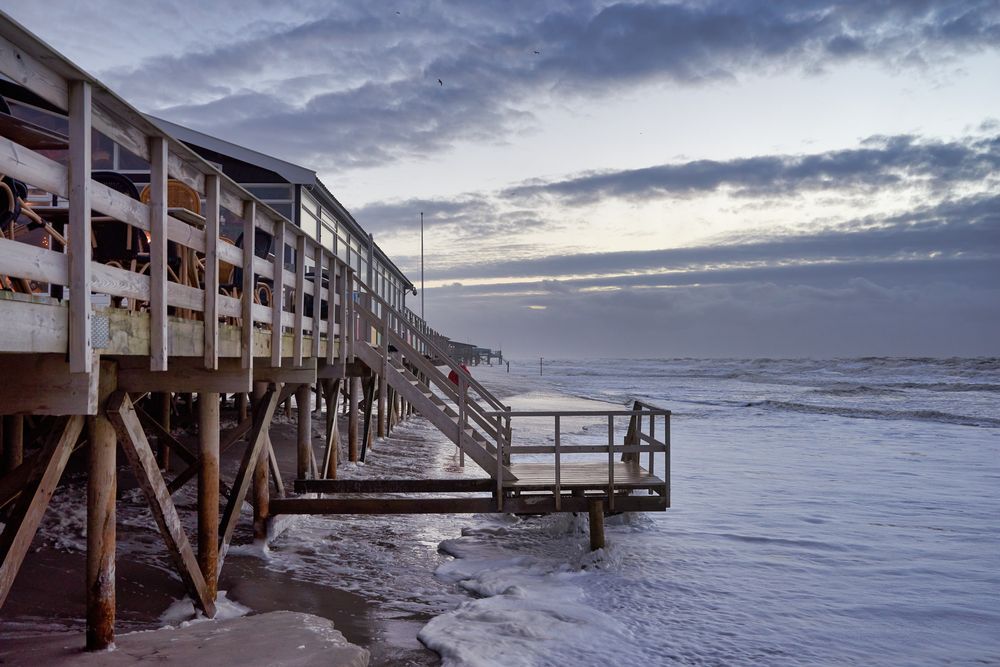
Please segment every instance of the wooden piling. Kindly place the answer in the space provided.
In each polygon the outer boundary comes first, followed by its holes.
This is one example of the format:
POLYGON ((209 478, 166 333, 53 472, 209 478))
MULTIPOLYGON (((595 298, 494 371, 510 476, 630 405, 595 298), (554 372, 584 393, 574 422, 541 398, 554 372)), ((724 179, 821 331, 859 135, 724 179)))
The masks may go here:
POLYGON ((219 528, 220 428, 220 416, 219 393, 204 392, 199 395, 199 433, 200 449, 198 483, 198 562, 205 579, 208 597, 214 601, 217 596, 218 538, 219 528))
POLYGON ((100 365, 98 414, 87 418, 89 450, 87 487, 86 627, 86 648, 91 651, 106 650, 114 643, 116 587, 115 582, 116 516, 115 502, 117 481, 116 468, 117 435, 114 427, 104 412, 107 399, 115 388, 115 365, 105 362, 100 365))
POLYGON ((360 377, 356 376, 350 378, 349 383, 349 402, 350 406, 348 436, 348 446, 349 460, 352 462, 357 462, 359 458, 359 404, 362 391, 362 382, 360 377))
POLYGON ((238 404, 238 421, 242 422, 246 420, 248 416, 248 411, 249 397, 247 393, 239 393, 237 398, 238 404))
MULTIPOLYGON (((168 434, 171 430, 172 393, 165 392, 160 395, 160 406, 159 422, 168 434)), ((160 458, 159 465, 162 470, 169 470, 171 462, 170 451, 170 447, 160 438, 158 442, 158 447, 160 458)))
POLYGON ((378 437, 386 437, 389 422, 387 413, 388 401, 388 390, 385 373, 379 375, 377 379, 378 385, 378 410, 377 433, 378 437))
POLYGON ((297 479, 307 479, 309 475, 311 451, 311 413, 310 404, 312 388, 310 384, 302 384, 297 389, 295 394, 297 409, 297 479))
MULTIPOLYGON (((269 513, 268 462, 267 448, 272 447, 268 432, 269 424, 263 424, 264 434, 263 453, 256 459, 253 474, 253 489, 252 493, 253 501, 253 531, 255 540, 267 540, 267 518, 269 513)), ((256 383, 254 388, 255 408, 259 406, 259 399, 264 396, 267 390, 267 383, 256 383)))
POLYGON ((3 417, 4 442, 3 453, 3 472, 8 473, 23 463, 24 432, 24 417, 20 415, 9 415, 3 417))
POLYGON ((590 536, 590 547, 592 551, 603 549, 605 545, 604 524, 604 502, 602 498, 591 498, 588 503, 590 536))

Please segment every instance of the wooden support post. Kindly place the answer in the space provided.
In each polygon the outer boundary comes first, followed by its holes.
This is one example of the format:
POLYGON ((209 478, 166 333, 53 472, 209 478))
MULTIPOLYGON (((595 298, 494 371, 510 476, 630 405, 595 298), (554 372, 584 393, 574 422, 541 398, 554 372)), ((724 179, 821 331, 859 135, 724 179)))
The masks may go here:
POLYGON ((69 306, 69 357, 71 373, 88 373, 92 371, 93 356, 91 336, 91 261, 92 257, 91 218, 92 93, 91 84, 85 81, 72 81, 69 87, 69 168, 68 172, 69 216, 70 295, 69 306))
POLYGON ((219 524, 220 454, 220 416, 219 393, 205 392, 199 396, 199 433, 200 449, 198 483, 198 562, 204 576, 208 598, 214 601, 217 596, 218 536, 219 524))
POLYGON ((3 417, 3 440, 4 444, 3 451, 3 472, 8 474, 23 463, 24 430, 24 417, 20 415, 9 415, 3 417))
POLYGON ((0 535, 0 608, 11 590, 14 579, 29 548, 75 444, 82 430, 85 419, 81 416, 68 417, 63 428, 56 431, 36 456, 34 463, 12 513, 8 518, 4 529, 0 535))
POLYGON ((248 418, 248 408, 249 398, 247 393, 242 392, 237 395, 238 417, 239 422, 242 422, 248 418))
POLYGON ((309 479, 309 462, 311 454, 311 410, 310 406, 311 394, 311 387, 307 384, 301 384, 296 391, 297 417, 297 479, 309 479))
POLYGON ((354 462, 358 462, 359 449, 358 444, 359 406, 362 389, 361 377, 355 376, 349 379, 349 402, 350 408, 348 434, 348 445, 349 461, 354 462))
POLYGON ((116 462, 117 440, 115 430, 104 411, 107 400, 116 387, 115 364, 103 363, 100 367, 98 398, 98 414, 87 418, 89 451, 87 487, 87 549, 86 572, 86 609, 87 613, 86 646, 88 650, 104 650, 113 644, 115 635, 115 612, 116 592, 115 569, 116 531, 116 493, 117 481, 116 462))
POLYGON ((107 413, 116 431, 123 450, 128 458, 138 483, 144 494, 179 575, 195 605, 211 618, 216 614, 214 600, 208 597, 206 584, 195 554, 184 530, 166 484, 157 466, 138 417, 127 394, 119 390, 108 401, 107 413))
POLYGON ((373 415, 375 411, 374 398, 375 378, 369 378, 365 380, 365 392, 364 390, 365 406, 362 439, 362 445, 360 459, 363 463, 366 459, 367 451, 371 447, 374 434, 372 427, 373 415))
POLYGON ((326 450, 323 470, 323 474, 326 479, 336 479, 339 454, 339 445, 338 410, 341 396, 340 387, 341 380, 339 378, 332 381, 326 396, 327 403, 326 426, 326 450))
MULTIPOLYGON (((263 448, 260 454, 253 460, 253 483, 252 488, 253 524, 254 540, 266 540, 267 534, 267 519, 269 511, 269 497, 268 476, 269 458, 266 450, 272 446, 269 437, 269 431, 270 419, 264 426, 262 434, 263 448)), ((255 395, 258 399, 255 403, 254 410, 265 409, 267 404, 263 403, 263 397, 266 396, 267 385, 258 382, 255 386, 255 395)), ((248 444, 248 448, 254 446, 252 442, 248 444)))
POLYGON ((590 538, 590 545, 592 552, 605 547, 603 498, 594 498, 589 500, 588 504, 589 516, 590 538))
MULTIPOLYGON (((160 395, 161 399, 160 406, 160 416, 159 423, 166 432, 170 434, 171 428, 172 396, 172 392, 165 392, 160 395)), ((171 467, 170 447, 165 438, 158 438, 159 458, 160 456, 159 465, 161 469, 169 471, 171 467)))

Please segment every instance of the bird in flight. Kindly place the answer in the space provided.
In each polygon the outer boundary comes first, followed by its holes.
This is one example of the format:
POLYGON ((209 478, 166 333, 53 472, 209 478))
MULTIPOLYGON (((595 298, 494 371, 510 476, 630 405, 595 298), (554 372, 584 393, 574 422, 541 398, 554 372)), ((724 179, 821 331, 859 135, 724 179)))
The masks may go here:
POLYGON ((439 84, 439 85, 443 86, 443 82, 440 78, 438 79, 437 80, 439 84))

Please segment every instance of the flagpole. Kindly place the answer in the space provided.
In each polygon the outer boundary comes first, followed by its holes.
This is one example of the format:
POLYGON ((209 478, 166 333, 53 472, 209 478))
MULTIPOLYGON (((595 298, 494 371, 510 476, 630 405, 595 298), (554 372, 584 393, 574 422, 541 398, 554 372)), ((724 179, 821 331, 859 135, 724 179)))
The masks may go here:
POLYGON ((420 237, 421 259, 421 319, 425 319, 425 296, 424 281, 424 216, 423 212, 420 212, 420 237))

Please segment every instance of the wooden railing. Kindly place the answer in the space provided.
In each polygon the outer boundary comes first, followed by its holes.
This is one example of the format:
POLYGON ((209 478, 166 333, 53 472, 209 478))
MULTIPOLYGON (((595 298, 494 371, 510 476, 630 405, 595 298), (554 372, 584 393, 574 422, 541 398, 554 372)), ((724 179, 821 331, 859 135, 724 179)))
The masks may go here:
POLYGON ((40 152, 0 134, 0 173, 68 201, 68 248, 66 253, 21 243, 5 237, 0 240, 0 274, 69 288, 68 349, 71 372, 91 372, 94 355, 91 334, 93 307, 89 294, 96 293, 140 303, 149 314, 149 352, 152 370, 166 370, 169 364, 170 316, 204 322, 203 350, 205 368, 216 369, 220 352, 219 321, 228 318, 241 321, 239 352, 244 369, 253 366, 255 331, 270 329, 271 365, 282 365, 282 335, 292 335, 292 364, 298 366, 310 357, 321 357, 322 341, 326 340, 325 360, 346 362, 346 347, 333 345, 341 329, 337 306, 351 306, 349 286, 359 282, 350 268, 336 256, 336 248, 326 248, 180 142, 171 137, 106 88, 0 12, 0 72, 65 113, 69 124, 64 159, 52 159, 50 151, 40 152), (91 136, 95 130, 149 164, 151 196, 147 205, 91 179, 91 136), (144 231, 150 243, 148 275, 92 261, 92 217, 95 213, 144 231), (167 179, 175 179, 192 188, 204 202, 202 226, 176 216, 168 210, 167 179), (168 244, 191 257, 204 257, 205 272, 194 285, 179 281, 168 269, 168 244), (243 268, 240 298, 219 293, 220 262, 243 268), (223 208, 243 221, 243 247, 224 242, 218 235, 223 208), (258 258, 254 248, 255 230, 262 230, 273 238, 273 256, 258 258), (272 302, 263 305, 253 299, 258 278, 272 283, 272 302), (283 260, 285 244, 295 250, 295 265, 287 268, 283 260), (308 352, 303 339, 308 331, 314 343, 308 352), (311 312, 305 312, 306 295, 313 296, 311 312), (307 259, 314 264, 312 277, 306 277, 307 259))
MULTIPOLYGON (((664 453, 664 480, 667 507, 670 502, 670 427, 671 411, 635 400, 633 410, 583 411, 515 411, 507 410, 488 413, 499 425, 502 418, 509 423, 512 418, 553 418, 554 445, 550 446, 538 445, 513 445, 510 441, 510 430, 506 428, 506 440, 503 435, 497 438, 497 449, 512 460, 514 455, 553 454, 555 483, 554 487, 556 510, 560 509, 563 456, 586 454, 607 456, 608 470, 607 493, 609 510, 614 510, 615 487, 615 454, 621 454, 624 461, 634 462, 638 467, 639 457, 644 453, 648 454, 647 471, 651 475, 655 474, 655 453, 664 453), (563 418, 605 418, 607 422, 607 444, 562 445, 562 422, 563 418), (619 444, 615 442, 616 427, 615 418, 629 417, 629 424, 623 442, 619 444), (656 438, 656 423, 658 418, 662 420, 663 432, 662 439, 656 438)), ((498 497, 503 496, 499 492, 502 487, 498 484, 498 497)))

